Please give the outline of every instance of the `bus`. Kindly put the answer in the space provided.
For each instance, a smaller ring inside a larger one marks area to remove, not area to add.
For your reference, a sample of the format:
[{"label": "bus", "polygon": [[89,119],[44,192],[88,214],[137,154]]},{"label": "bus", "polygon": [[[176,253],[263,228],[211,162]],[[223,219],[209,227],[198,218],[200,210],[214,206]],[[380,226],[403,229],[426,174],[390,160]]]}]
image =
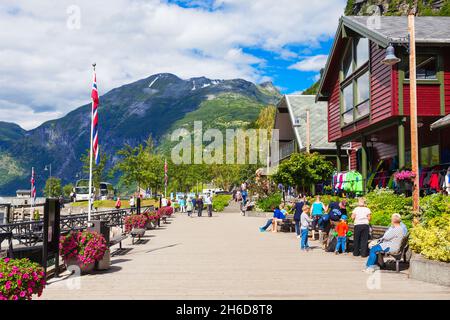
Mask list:
[{"label": "bus", "polygon": [[[73,191],[75,192],[75,201],[88,201],[89,199],[89,180],[85,179],[81,179],[83,180],[78,180],[75,185],[75,187]],[[94,193],[96,189],[92,188],[92,193]]]},{"label": "bus", "polygon": [[114,199],[115,195],[115,190],[112,184],[107,182],[101,182],[100,185],[100,200],[109,200]]}]

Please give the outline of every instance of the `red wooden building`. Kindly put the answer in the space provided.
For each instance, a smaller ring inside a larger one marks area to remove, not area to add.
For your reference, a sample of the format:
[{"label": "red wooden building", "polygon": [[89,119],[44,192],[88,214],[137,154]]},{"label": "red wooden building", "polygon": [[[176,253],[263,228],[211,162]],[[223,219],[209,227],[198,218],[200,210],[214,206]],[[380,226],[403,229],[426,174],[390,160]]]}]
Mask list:
[{"label": "red wooden building", "polygon": [[[378,17],[346,16],[341,18],[332,49],[321,80],[317,100],[328,102],[328,140],[337,144],[338,149],[345,143],[352,142],[351,165],[365,176],[377,170],[392,170],[408,166],[410,162],[409,119],[409,62],[407,49],[408,37],[407,17]],[[450,127],[445,127],[438,130],[431,130],[430,125],[450,113],[450,17],[416,17],[417,74],[417,90],[419,133],[419,150],[420,164],[422,168],[450,163]],[[386,48],[391,44],[395,49],[395,55],[401,59],[400,63],[390,66],[383,63],[386,53]]]}]

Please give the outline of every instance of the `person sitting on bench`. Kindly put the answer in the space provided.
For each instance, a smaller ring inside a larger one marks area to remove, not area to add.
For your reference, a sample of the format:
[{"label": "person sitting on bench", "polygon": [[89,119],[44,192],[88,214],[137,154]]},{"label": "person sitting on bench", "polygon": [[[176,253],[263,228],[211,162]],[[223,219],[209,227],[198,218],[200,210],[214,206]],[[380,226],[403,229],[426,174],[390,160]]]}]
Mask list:
[{"label": "person sitting on bench", "polygon": [[382,252],[396,252],[400,249],[403,238],[406,236],[404,226],[402,228],[401,217],[398,213],[394,213],[391,218],[391,225],[385,233],[382,238],[379,239],[377,244],[371,247],[366,265],[365,272],[374,272],[377,267],[377,253]]},{"label": "person sitting on bench", "polygon": [[260,232],[264,232],[272,225],[275,220],[280,220],[285,219],[285,216],[279,208],[280,207],[276,207],[274,210],[273,218],[269,219],[268,220],[266,224],[262,227],[259,228]]}]

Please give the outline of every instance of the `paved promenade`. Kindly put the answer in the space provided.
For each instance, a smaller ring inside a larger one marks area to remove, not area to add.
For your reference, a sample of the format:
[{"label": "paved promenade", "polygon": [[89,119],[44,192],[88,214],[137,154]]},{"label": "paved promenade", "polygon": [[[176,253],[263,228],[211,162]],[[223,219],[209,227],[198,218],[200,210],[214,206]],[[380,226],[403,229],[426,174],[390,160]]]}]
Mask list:
[{"label": "paved promenade", "polygon": [[262,218],[243,217],[232,208],[224,213],[216,214],[212,217],[190,218],[178,214],[159,230],[147,231],[146,244],[131,245],[131,240],[125,240],[124,247],[133,249],[124,256],[113,257],[111,270],[81,277],[78,289],[68,289],[68,284],[78,286],[73,281],[63,278],[51,280],[51,284],[44,290],[43,299],[450,299],[450,288],[443,287],[409,279],[406,270],[399,274],[389,271],[380,272],[379,277],[371,278],[369,289],[367,283],[369,276],[361,271],[365,260],[348,255],[335,256],[318,249],[302,253],[299,249],[298,241],[293,234],[265,232],[260,234],[258,227],[266,221]]}]

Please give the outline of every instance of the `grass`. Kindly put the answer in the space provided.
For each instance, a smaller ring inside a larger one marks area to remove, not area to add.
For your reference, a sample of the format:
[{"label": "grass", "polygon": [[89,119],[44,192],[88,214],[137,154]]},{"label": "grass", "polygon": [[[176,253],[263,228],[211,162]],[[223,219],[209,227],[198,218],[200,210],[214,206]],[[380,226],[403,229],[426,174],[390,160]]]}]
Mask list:
[{"label": "grass", "polygon": [[[113,200],[98,200],[94,201],[94,207],[97,208],[114,208],[115,206],[115,201]],[[141,204],[141,206],[159,205],[159,204],[156,200],[150,199],[144,199]],[[88,201],[78,201],[80,202],[71,203],[72,208],[73,207],[87,207],[88,205]],[[121,200],[122,208],[126,208],[130,206],[128,200]]]}]

